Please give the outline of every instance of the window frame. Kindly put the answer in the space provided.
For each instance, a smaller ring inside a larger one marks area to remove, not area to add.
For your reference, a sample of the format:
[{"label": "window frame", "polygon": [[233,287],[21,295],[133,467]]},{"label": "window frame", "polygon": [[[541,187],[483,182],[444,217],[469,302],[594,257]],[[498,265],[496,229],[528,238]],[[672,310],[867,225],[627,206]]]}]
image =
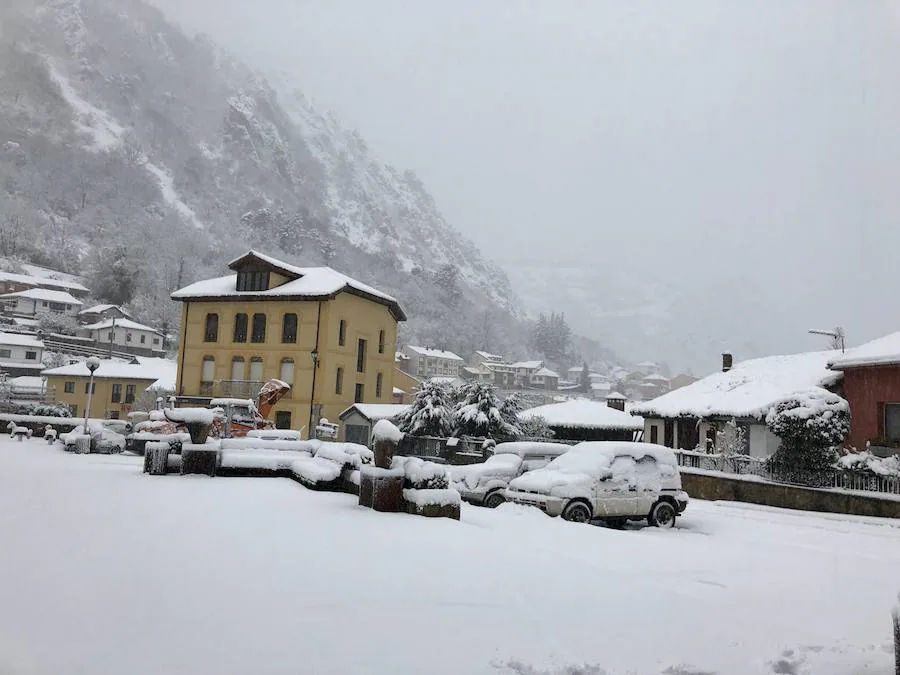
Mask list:
[{"label": "window frame", "polygon": [[268,270],[256,269],[251,269],[238,270],[236,282],[236,290],[240,292],[252,292],[265,291],[269,289],[270,277],[270,273]]},{"label": "window frame", "polygon": [[[259,356],[254,356],[249,359],[248,382],[265,382],[265,368],[264,359]],[[259,377],[254,377],[254,371],[258,368],[259,370]]]},{"label": "window frame", "polygon": [[346,335],[347,323],[345,319],[340,319],[339,323],[338,342],[338,346],[346,346]]},{"label": "window frame", "polygon": [[218,343],[219,321],[219,313],[211,312],[206,314],[204,329],[204,343]]},{"label": "window frame", "polygon": [[[894,436],[890,435],[888,427],[888,418],[889,410],[894,411],[894,413],[900,417],[900,402],[887,402],[882,405],[882,414],[883,434],[885,439],[890,440],[900,440],[900,429],[898,429],[898,433]],[[898,421],[898,427],[900,427],[900,421]]]},{"label": "window frame", "polygon": [[382,328],[379,332],[378,351],[379,354],[384,354],[385,349],[386,345],[386,331]]},{"label": "window frame", "polygon": [[25,360],[37,360],[37,351],[30,351],[30,350],[25,352]]},{"label": "window frame", "polygon": [[341,365],[336,368],[335,383],[335,395],[343,395],[343,383],[344,369]]},{"label": "window frame", "polygon": [[364,338],[358,338],[357,341],[356,370],[357,373],[365,373],[367,356],[367,340]]},{"label": "window frame", "polygon": [[254,344],[263,344],[266,342],[267,322],[267,317],[265,313],[254,313],[251,322],[251,332],[250,341]]},{"label": "window frame", "polygon": [[111,403],[122,403],[122,387],[121,383],[113,383],[111,387]]},{"label": "window frame", "polygon": [[132,384],[126,384],[125,390],[125,394],[124,403],[129,404],[134,403],[136,399],[136,385]]},{"label": "window frame", "polygon": [[[282,331],[281,340],[282,344],[296,344],[298,339],[299,318],[297,313],[291,312],[283,314],[282,323]],[[289,321],[293,321],[292,333],[289,329]]]},{"label": "window frame", "polygon": [[242,344],[247,342],[249,330],[249,322],[248,313],[240,312],[234,315],[232,343]]},{"label": "window frame", "polygon": [[[240,382],[245,381],[246,375],[246,361],[243,356],[234,356],[231,360],[231,367],[229,373],[230,380]],[[241,363],[241,370],[239,378],[235,377],[235,364]]]},{"label": "window frame", "polygon": [[376,399],[382,398],[383,394],[383,373],[379,371],[376,375],[376,390],[375,395]]},{"label": "window frame", "polygon": [[[212,384],[215,380],[216,362],[215,356],[210,355],[205,355],[201,362],[201,367],[200,380],[201,384],[208,383]],[[205,379],[206,371],[207,363],[211,363],[212,373],[212,379]]]},{"label": "window frame", "polygon": [[75,394],[75,381],[64,381],[64,393],[69,394]]},{"label": "window frame", "polygon": [[356,383],[354,391],[354,403],[364,403],[364,383]]}]

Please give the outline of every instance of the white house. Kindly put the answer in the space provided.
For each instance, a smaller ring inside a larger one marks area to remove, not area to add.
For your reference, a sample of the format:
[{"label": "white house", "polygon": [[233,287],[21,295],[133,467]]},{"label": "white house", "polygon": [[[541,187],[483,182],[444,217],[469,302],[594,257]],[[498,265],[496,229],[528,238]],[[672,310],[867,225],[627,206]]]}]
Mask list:
[{"label": "white house", "polygon": [[6,373],[10,377],[33,375],[39,375],[43,367],[42,362],[44,345],[42,341],[30,335],[0,332],[0,372]]},{"label": "white house", "polygon": [[460,369],[464,364],[464,360],[456,354],[450,351],[410,345],[404,347],[403,354],[408,358],[407,373],[420,378],[443,377],[458,378],[460,374]]},{"label": "white house", "polygon": [[538,388],[552,390],[558,389],[559,378],[559,374],[546,367],[541,367],[529,375],[528,385],[533,388]]},{"label": "white house", "polygon": [[111,304],[98,304],[82,310],[78,313],[78,320],[85,324],[92,324],[100,322],[106,319],[110,319],[114,317],[118,319],[132,319],[131,315],[119,306]]},{"label": "white house", "polygon": [[[6,294],[36,288],[41,288],[66,292],[80,298],[88,295],[90,291],[72,276],[49,270],[44,270],[61,278],[56,278],[26,274],[20,274],[0,271],[0,294]],[[36,266],[27,266],[35,270],[43,269]]]},{"label": "white house", "polygon": [[522,361],[509,364],[514,372],[516,380],[516,386],[525,387],[529,385],[531,376],[544,367],[543,361],[537,360]]},{"label": "white house", "polygon": [[34,318],[49,314],[62,314],[74,317],[80,310],[82,302],[65,291],[51,290],[40,288],[32,288],[26,290],[0,295],[0,300],[8,312]]},{"label": "white house", "polygon": [[97,323],[84,326],[80,328],[79,333],[92,338],[100,345],[111,345],[134,349],[134,351],[163,352],[163,334],[150,327],[125,318],[112,318]]},{"label": "white house", "polygon": [[553,431],[557,439],[577,441],[633,441],[644,428],[644,423],[642,419],[625,412],[611,405],[587,399],[575,399],[562,402],[540,406],[523,411],[519,415],[519,419],[526,420],[536,417],[542,418]]},{"label": "white house", "polygon": [[732,366],[731,355],[723,355],[723,370],[635,407],[632,412],[644,416],[644,441],[677,449],[714,451],[718,436],[727,422],[734,420],[743,430],[747,445],[745,453],[760,458],[768,457],[778,449],[780,440],[766,429],[765,418],[769,411],[792,394],[813,389],[833,390],[841,379],[841,374],[829,369],[828,364],[840,352],[826,351],[751,359]]}]

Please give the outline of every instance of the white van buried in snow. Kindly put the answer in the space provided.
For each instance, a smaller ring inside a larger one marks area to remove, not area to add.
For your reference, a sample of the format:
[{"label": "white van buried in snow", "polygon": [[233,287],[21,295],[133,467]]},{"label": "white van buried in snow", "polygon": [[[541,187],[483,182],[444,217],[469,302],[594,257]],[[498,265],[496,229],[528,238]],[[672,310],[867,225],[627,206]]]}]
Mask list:
[{"label": "white van buried in snow", "polygon": [[511,442],[498,444],[494,449],[494,454],[483,463],[452,468],[453,486],[460,494],[463,499],[473,504],[494,508],[505,501],[504,492],[511,480],[529,471],[543,467],[573,447],[569,445],[549,442]]},{"label": "white van buried in snow", "polygon": [[655,444],[624,442],[585,442],[577,445],[541,469],[530,471],[511,481],[505,495],[508,501],[538,507],[549,515],[562,517],[573,522],[588,522],[601,519],[613,527],[621,527],[629,520],[647,520],[650,524],[665,528],[673,527],[677,516],[684,511],[688,503],[688,494],[681,489],[681,480],[675,455],[671,450]]}]

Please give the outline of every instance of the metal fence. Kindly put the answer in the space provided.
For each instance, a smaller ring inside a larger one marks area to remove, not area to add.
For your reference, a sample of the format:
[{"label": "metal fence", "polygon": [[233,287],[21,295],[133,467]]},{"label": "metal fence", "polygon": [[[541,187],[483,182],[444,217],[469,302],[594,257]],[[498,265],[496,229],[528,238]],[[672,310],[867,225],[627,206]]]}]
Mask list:
[{"label": "metal fence", "polygon": [[397,454],[407,456],[414,456],[456,465],[469,464],[482,462],[487,458],[482,448],[485,439],[469,438],[444,438],[425,436],[414,436],[406,434],[402,439],[397,449]]},{"label": "metal fence", "polygon": [[900,478],[891,476],[881,476],[874,473],[833,469],[821,470],[808,470],[742,455],[710,454],[676,449],[675,453],[680,466],[737,475],[754,475],[768,481],[815,488],[834,488],[900,495]]}]

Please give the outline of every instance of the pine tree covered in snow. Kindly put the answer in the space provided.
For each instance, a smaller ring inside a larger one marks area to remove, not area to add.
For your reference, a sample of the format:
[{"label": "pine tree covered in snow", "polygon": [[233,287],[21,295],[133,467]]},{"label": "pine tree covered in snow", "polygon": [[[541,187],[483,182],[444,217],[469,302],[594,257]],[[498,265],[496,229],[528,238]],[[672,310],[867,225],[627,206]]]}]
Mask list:
[{"label": "pine tree covered in snow", "polygon": [[477,381],[473,381],[460,388],[460,399],[454,412],[454,420],[456,427],[455,434],[479,437],[502,438],[510,438],[518,436],[520,432],[517,426],[508,422],[501,412],[502,404],[493,386]]},{"label": "pine tree covered in snow", "polygon": [[839,447],[850,430],[850,409],[846,400],[822,389],[816,389],[806,392],[798,392],[780,403],[768,413],[766,420],[767,428],[781,439],[781,446],[770,459],[771,466],[815,471],[829,469],[839,457]]},{"label": "pine tree covered in snow", "polygon": [[402,432],[415,436],[424,436],[447,437],[453,432],[453,405],[450,392],[446,386],[432,382],[425,382],[417,393],[409,409],[398,417],[397,425]]}]

